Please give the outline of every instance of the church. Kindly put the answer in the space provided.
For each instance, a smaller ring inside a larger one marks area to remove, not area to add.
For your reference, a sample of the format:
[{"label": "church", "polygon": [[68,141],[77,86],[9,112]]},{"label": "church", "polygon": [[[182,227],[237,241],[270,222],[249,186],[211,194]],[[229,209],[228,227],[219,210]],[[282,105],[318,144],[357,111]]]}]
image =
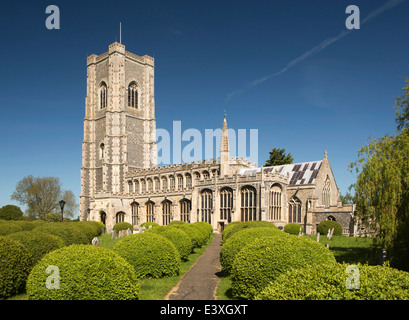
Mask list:
[{"label": "church", "polygon": [[146,222],[155,222],[164,226],[175,220],[189,222],[204,221],[210,223],[216,231],[221,232],[228,223],[235,221],[269,221],[281,229],[288,223],[297,223],[303,226],[306,234],[315,234],[318,224],[324,220],[335,220],[341,224],[343,234],[352,236],[357,232],[353,217],[354,205],[343,205],[339,196],[339,191],[326,152],[321,160],[270,167],[259,167],[253,162],[230,155],[227,121],[225,116],[223,123],[219,158],[188,163],[157,166],[157,156],[154,88],[154,59],[148,55],[140,56],[125,50],[124,44],[114,42],[109,47],[108,51],[99,55],[93,54],[87,57],[87,92],[85,102],[84,135],[82,150],[80,220],[91,220],[104,222],[109,233],[116,223],[126,221],[137,227]]}]

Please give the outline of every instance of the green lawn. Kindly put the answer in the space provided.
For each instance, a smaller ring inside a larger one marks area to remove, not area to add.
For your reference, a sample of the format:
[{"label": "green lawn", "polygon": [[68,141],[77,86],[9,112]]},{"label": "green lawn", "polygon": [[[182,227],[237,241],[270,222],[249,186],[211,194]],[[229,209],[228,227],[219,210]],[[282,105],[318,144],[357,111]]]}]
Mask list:
[{"label": "green lawn", "polygon": [[[338,236],[334,235],[330,241],[326,236],[320,236],[320,241],[323,245],[328,244],[330,249],[333,253],[338,263],[339,262],[344,262],[353,264],[358,262],[365,264],[374,265],[378,264],[378,254],[379,250],[373,246],[373,238]],[[232,300],[236,299],[231,295],[231,280],[229,275],[220,274],[220,281],[216,291],[216,297],[220,300]],[[317,237],[315,234],[311,236],[306,236],[316,241]]]}]

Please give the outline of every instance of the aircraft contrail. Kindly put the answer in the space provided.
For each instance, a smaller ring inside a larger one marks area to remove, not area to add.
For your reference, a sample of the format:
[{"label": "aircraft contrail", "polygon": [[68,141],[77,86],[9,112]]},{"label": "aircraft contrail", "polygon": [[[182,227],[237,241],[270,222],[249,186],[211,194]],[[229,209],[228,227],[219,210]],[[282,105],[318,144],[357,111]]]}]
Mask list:
[{"label": "aircraft contrail", "polygon": [[[338,36],[329,38],[326,39],[316,46],[307,51],[300,56],[295,59],[291,60],[286,66],[277,72],[257,79],[247,83],[247,84],[240,89],[232,92],[227,95],[225,102],[225,105],[233,96],[239,95],[255,86],[268,80],[279,75],[283,74],[291,68],[300,63],[306,59],[320,52],[327,47],[341,39],[347,35],[354,30],[343,30]],[[378,16],[387,10],[392,8],[403,2],[408,0],[389,0],[389,1],[377,9],[373,11],[366,17],[361,21],[360,25],[362,25]]]}]

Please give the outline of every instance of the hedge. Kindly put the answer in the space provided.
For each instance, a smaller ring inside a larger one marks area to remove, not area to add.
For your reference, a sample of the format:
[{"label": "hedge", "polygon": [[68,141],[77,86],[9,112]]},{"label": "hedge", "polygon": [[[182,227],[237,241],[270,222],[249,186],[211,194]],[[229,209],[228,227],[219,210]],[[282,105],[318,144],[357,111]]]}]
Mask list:
[{"label": "hedge", "polygon": [[207,231],[210,237],[211,234],[213,234],[213,228],[211,224],[207,222],[202,221],[200,222],[196,222],[192,224],[195,225],[199,225],[204,227]]},{"label": "hedge", "polygon": [[92,227],[94,231],[94,236],[98,236],[102,234],[105,230],[105,226],[102,222],[94,221],[78,221],[80,222],[76,222],[76,223],[84,225],[88,225]]},{"label": "hedge", "polygon": [[32,230],[37,227],[37,225],[32,223],[33,222],[29,221],[20,220],[18,221],[13,221],[13,224],[17,225],[21,227],[23,231],[28,231]]},{"label": "hedge", "polygon": [[166,226],[161,226],[153,228],[144,231],[147,232],[152,232],[163,236],[170,240],[179,252],[181,259],[187,259],[188,255],[192,252],[193,246],[189,236],[182,230],[178,228],[173,228]]},{"label": "hedge", "polygon": [[312,265],[302,269],[294,269],[280,276],[255,297],[256,300],[409,300],[409,273],[392,268],[388,266],[372,266],[357,264],[359,271],[359,289],[348,289],[346,286],[346,279],[354,273],[345,273],[349,264],[344,263],[342,264],[338,263],[331,265]]},{"label": "hedge", "polygon": [[120,231],[130,229],[132,232],[133,228],[133,225],[127,222],[118,222],[120,223],[116,223],[113,228],[114,231]]},{"label": "hedge", "polygon": [[320,222],[318,226],[317,227],[317,231],[322,235],[327,235],[329,229],[335,228],[334,229],[333,235],[342,235],[342,226],[338,222],[330,220],[326,220],[321,222]]},{"label": "hedge", "polygon": [[65,246],[64,241],[60,237],[50,234],[43,233],[39,232],[25,231],[13,233],[7,236],[22,243],[25,246],[32,256],[34,265],[47,253]]},{"label": "hedge", "polygon": [[0,300],[16,294],[20,292],[24,289],[28,275],[33,265],[33,260],[31,255],[24,245],[15,240],[5,236],[0,236]]},{"label": "hedge", "polygon": [[198,248],[202,246],[203,244],[203,236],[202,232],[200,232],[198,228],[186,223],[187,224],[176,224],[168,227],[173,228],[178,228],[185,232],[190,238],[192,242],[193,248]]},{"label": "hedge", "polygon": [[232,292],[235,297],[240,298],[251,299],[267,286],[270,282],[276,279],[281,273],[294,268],[301,268],[310,265],[317,265],[325,263],[335,263],[335,259],[332,253],[321,244],[307,238],[277,233],[268,237],[263,237],[255,240],[244,248],[237,254],[231,269],[232,288]]},{"label": "hedge", "polygon": [[237,232],[228,239],[222,246],[220,252],[220,262],[223,272],[230,273],[232,265],[238,252],[253,241],[259,238],[272,235],[280,234],[283,236],[287,235],[278,229],[266,227],[261,228],[249,228],[241,230]]},{"label": "hedge", "polygon": [[175,220],[171,222],[167,225],[170,226],[178,224],[184,224],[187,222],[176,220]]},{"label": "hedge", "polygon": [[269,227],[278,229],[273,223],[266,221],[249,221],[245,222],[240,222],[235,224],[231,227],[223,231],[222,236],[223,242],[227,241],[229,237],[230,237],[235,233],[243,229],[249,228],[262,227]]},{"label": "hedge", "polygon": [[[111,250],[101,247],[97,247],[89,245],[73,245],[53,251],[48,254],[34,267],[29,276],[27,282],[27,295],[29,300],[134,300],[138,299],[140,292],[140,288],[138,280],[131,265],[118,255]],[[59,285],[59,288],[51,289],[47,288],[47,279],[49,279],[49,285]],[[54,266],[58,267],[58,274],[55,269],[47,270],[48,266]]]},{"label": "hedge", "polygon": [[64,241],[67,246],[73,244],[89,244],[90,242],[89,240],[82,230],[77,226],[75,226],[75,223],[65,222],[52,222],[43,224],[33,230],[33,232],[41,232],[55,235],[60,237]]},{"label": "hedge", "polygon": [[200,242],[200,246],[203,246],[207,241],[210,236],[209,230],[203,225],[194,223],[189,225],[195,228],[200,232],[201,236]]},{"label": "hedge", "polygon": [[3,222],[5,223],[0,223],[0,236],[2,235],[4,236],[12,233],[17,232],[23,231],[23,229],[18,225],[12,222]]},{"label": "hedge", "polygon": [[298,235],[300,231],[300,227],[301,229],[301,231],[304,232],[304,228],[297,223],[288,223],[288,224],[284,226],[284,232],[291,234]]},{"label": "hedge", "polygon": [[161,235],[150,232],[145,232],[143,233],[130,235],[119,240],[115,245],[113,250],[128,261],[134,268],[138,278],[159,278],[167,276],[179,275],[180,263],[181,262],[179,253],[174,245],[168,239]]},{"label": "hedge", "polygon": [[148,229],[150,225],[151,226],[152,224],[152,227],[156,227],[160,225],[159,224],[154,222],[147,222],[143,223],[139,226],[144,227]]}]

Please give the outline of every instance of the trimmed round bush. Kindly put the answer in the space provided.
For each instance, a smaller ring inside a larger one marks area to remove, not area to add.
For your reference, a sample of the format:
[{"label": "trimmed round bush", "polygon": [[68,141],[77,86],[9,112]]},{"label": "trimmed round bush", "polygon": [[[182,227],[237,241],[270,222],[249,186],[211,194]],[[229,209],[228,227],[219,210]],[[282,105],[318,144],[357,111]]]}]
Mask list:
[{"label": "trimmed round bush", "polygon": [[231,269],[232,288],[232,292],[235,297],[240,298],[251,299],[261,291],[271,282],[275,280],[280,274],[291,269],[301,268],[310,265],[317,265],[327,263],[335,263],[336,261],[332,253],[321,244],[307,238],[299,237],[277,233],[277,235],[273,235],[257,239],[245,247],[237,254]]},{"label": "trimmed round bush", "polygon": [[151,228],[159,226],[159,224],[154,222],[147,222],[143,223],[139,226],[144,227],[148,229],[150,225],[151,226],[153,227]]},{"label": "trimmed round bush", "polygon": [[24,289],[28,275],[33,265],[33,261],[31,255],[24,245],[20,243],[20,242],[5,236],[0,236],[0,299],[3,299],[18,293]]},{"label": "trimmed round bush", "polygon": [[20,232],[24,230],[18,225],[13,222],[5,222],[0,224],[0,235],[4,235],[3,236],[16,232]]},{"label": "trimmed round bush", "polygon": [[223,272],[230,273],[232,265],[238,252],[242,249],[247,245],[251,243],[255,240],[262,237],[279,234],[283,236],[287,236],[277,228],[261,227],[263,228],[249,228],[241,230],[236,233],[229,238],[222,246],[220,252],[220,262]]},{"label": "trimmed round bush", "polygon": [[211,224],[207,222],[202,221],[200,222],[196,222],[191,225],[198,225],[203,227],[207,232],[209,236],[213,233],[213,228]]},{"label": "trimmed round bush", "polygon": [[229,237],[230,237],[235,233],[239,231],[247,228],[264,227],[269,227],[274,228],[278,230],[278,229],[275,225],[270,222],[266,221],[249,221],[245,222],[240,222],[234,225],[226,231],[226,228],[222,234],[222,236],[223,242],[227,241]]},{"label": "trimmed round bush", "polygon": [[[51,252],[45,256],[40,261],[33,269],[30,274],[27,281],[27,295],[29,300],[134,300],[138,299],[140,292],[140,288],[138,280],[131,265],[124,259],[111,250],[101,247],[97,247],[89,245],[71,245]],[[59,285],[59,288],[51,289],[47,288],[47,279],[49,279],[49,285],[54,286]],[[47,269],[49,266],[58,267],[58,272],[54,269]],[[59,276],[59,284],[55,278]]]},{"label": "trimmed round bush", "polygon": [[75,223],[79,225],[84,225],[88,227],[92,230],[93,237],[100,236],[105,229],[105,225],[101,222],[95,221],[80,221]]},{"label": "trimmed round bush", "polygon": [[25,231],[13,233],[7,236],[22,243],[25,246],[32,256],[34,265],[47,253],[65,246],[64,241],[60,237],[50,234],[43,233],[39,232]]},{"label": "trimmed round bush", "polygon": [[198,228],[186,223],[187,224],[176,224],[168,227],[173,228],[178,228],[185,232],[190,238],[192,242],[193,248],[198,248],[202,246],[203,244],[203,236],[202,232],[199,231]]},{"label": "trimmed round bush", "polygon": [[159,227],[152,228],[145,231],[146,232],[150,232],[158,234],[163,236],[170,240],[179,252],[181,259],[187,259],[188,255],[192,252],[193,246],[189,236],[185,232],[180,229],[176,228],[172,228],[167,226],[157,226]]},{"label": "trimmed round bush", "polygon": [[187,222],[176,220],[175,220],[171,222],[167,225],[170,226],[178,224],[184,224]]},{"label": "trimmed round bush", "polygon": [[200,242],[200,246],[203,246],[207,241],[210,235],[207,228],[204,226],[200,224],[198,224],[192,223],[194,224],[189,224],[194,228],[195,228],[200,232],[201,236]]},{"label": "trimmed round bush", "polygon": [[327,235],[329,229],[335,228],[334,229],[333,235],[342,235],[342,226],[338,222],[330,220],[326,220],[319,223],[317,227],[317,231],[322,235]]},{"label": "trimmed round bush", "polygon": [[51,222],[39,226],[34,229],[33,228],[33,232],[39,232],[51,234],[58,236],[64,241],[67,246],[74,244],[88,244],[90,243],[87,237],[82,230],[80,230],[78,226],[74,226],[74,223],[66,222]]},{"label": "trimmed round bush", "polygon": [[29,221],[20,220],[18,221],[13,221],[13,224],[17,225],[21,227],[23,231],[28,231],[33,230],[36,226],[36,225]]},{"label": "trimmed round bush", "polygon": [[296,223],[288,223],[288,224],[284,226],[284,232],[291,234],[298,235],[300,231],[300,227],[301,229],[301,231],[304,232],[304,229],[300,224]]},{"label": "trimmed round bush", "polygon": [[359,289],[348,289],[346,286],[346,279],[356,271],[347,273],[346,271],[349,264],[342,264],[339,263],[330,265],[313,265],[300,269],[294,269],[280,276],[255,297],[256,300],[409,300],[409,273],[392,268],[388,266],[371,266],[358,264],[356,265],[359,269]]},{"label": "trimmed round bush", "polygon": [[127,222],[119,222],[115,224],[113,228],[114,231],[119,231],[126,230],[128,229],[133,230],[133,225]]},{"label": "trimmed round bush", "polygon": [[225,236],[228,232],[229,233],[230,228],[231,228],[236,225],[239,224],[244,223],[240,221],[234,221],[232,222],[231,222],[226,225],[225,226],[222,232],[222,238],[223,240]]},{"label": "trimmed round bush", "polygon": [[133,234],[120,239],[115,245],[113,250],[128,261],[134,268],[138,278],[159,278],[169,276],[178,275],[180,267],[180,256],[175,246],[168,239],[161,235],[150,232],[145,232],[138,234]]},{"label": "trimmed round bush", "polygon": [[79,222],[69,222],[70,226],[76,228],[76,229],[81,231],[86,237],[87,239],[87,243],[91,243],[92,239],[97,236],[96,230],[90,225],[83,224]]}]

